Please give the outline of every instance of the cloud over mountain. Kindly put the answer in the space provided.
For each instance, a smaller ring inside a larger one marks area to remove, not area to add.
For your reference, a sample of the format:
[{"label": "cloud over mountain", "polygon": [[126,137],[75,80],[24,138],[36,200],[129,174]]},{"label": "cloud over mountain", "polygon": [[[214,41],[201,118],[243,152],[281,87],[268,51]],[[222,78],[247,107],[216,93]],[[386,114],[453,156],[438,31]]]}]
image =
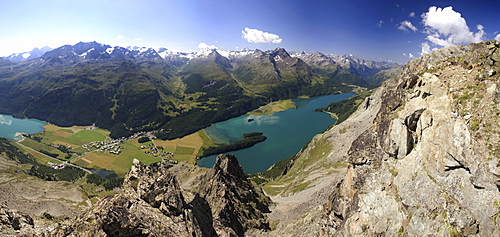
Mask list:
[{"label": "cloud over mountain", "polygon": [[483,40],[485,33],[482,25],[477,25],[478,32],[472,33],[466,22],[459,12],[454,11],[452,7],[440,8],[433,6],[429,8],[428,12],[422,14],[422,22],[426,28],[424,32],[429,35],[425,39],[436,45],[445,47],[457,44],[464,44],[478,42]]},{"label": "cloud over mountain", "polygon": [[[423,42],[421,45],[421,53],[418,53],[422,56],[432,52],[432,51],[428,42]],[[434,50],[437,48],[433,49]]]},{"label": "cloud over mountain", "polygon": [[203,42],[199,44],[198,47],[198,48],[203,50],[206,49],[218,49],[218,47],[214,45],[209,45]]},{"label": "cloud over mountain", "polygon": [[283,42],[279,35],[273,34],[274,33],[264,32],[262,31],[257,29],[253,29],[246,27],[242,32],[242,37],[251,43],[279,43]]}]

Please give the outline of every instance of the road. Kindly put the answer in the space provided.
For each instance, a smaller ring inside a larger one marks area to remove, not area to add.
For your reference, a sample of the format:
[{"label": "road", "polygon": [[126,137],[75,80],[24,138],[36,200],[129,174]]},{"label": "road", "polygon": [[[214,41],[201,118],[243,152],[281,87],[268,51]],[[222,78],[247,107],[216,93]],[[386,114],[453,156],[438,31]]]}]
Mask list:
[{"label": "road", "polygon": [[20,145],[28,149],[38,153],[44,156],[57,161],[64,163],[66,165],[72,166],[76,168],[78,168],[90,174],[92,174],[94,173],[89,170],[80,166],[76,165],[60,159],[49,156],[31,148],[31,147],[26,146],[23,144],[19,142],[16,142]]}]

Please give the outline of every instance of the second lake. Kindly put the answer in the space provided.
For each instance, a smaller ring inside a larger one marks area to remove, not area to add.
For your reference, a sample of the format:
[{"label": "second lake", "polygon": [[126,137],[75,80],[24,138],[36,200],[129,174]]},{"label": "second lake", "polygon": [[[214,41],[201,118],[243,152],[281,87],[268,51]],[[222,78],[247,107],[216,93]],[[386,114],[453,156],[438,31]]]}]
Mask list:
[{"label": "second lake", "polygon": [[[208,136],[217,144],[226,144],[241,140],[244,133],[257,132],[261,132],[268,138],[265,141],[257,144],[252,147],[228,153],[236,156],[245,173],[251,174],[264,171],[278,161],[289,157],[295,154],[317,134],[322,132],[335,121],[329,114],[313,111],[318,108],[325,108],[330,103],[347,99],[356,93],[344,93],[346,94],[330,95],[304,99],[304,98],[293,99],[297,108],[287,110],[270,115],[255,116],[253,115],[245,115],[215,124],[205,129]],[[203,158],[197,162],[199,166],[206,167],[212,167],[215,162],[216,155]]]}]

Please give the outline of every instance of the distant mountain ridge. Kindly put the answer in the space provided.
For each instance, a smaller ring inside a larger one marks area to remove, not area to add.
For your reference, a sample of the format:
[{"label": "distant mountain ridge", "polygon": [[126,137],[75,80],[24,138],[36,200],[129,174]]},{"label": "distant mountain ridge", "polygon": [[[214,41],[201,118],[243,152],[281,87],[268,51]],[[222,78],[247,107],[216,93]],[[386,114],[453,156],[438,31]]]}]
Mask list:
[{"label": "distant mountain ridge", "polygon": [[32,51],[20,53],[15,53],[5,57],[3,57],[4,59],[17,62],[20,61],[25,61],[37,58],[41,56],[45,53],[52,50],[52,48],[46,46],[41,48],[34,48]]},{"label": "distant mountain ridge", "polygon": [[[313,96],[352,91],[354,88],[370,86],[365,79],[345,69],[330,56],[319,53],[303,53],[299,55],[291,55],[283,48],[267,51],[255,50],[225,51],[206,48],[194,53],[173,52],[164,48],[157,50],[144,47],[114,47],[96,42],[80,43],[73,45],[66,45],[47,52],[40,57],[25,61],[0,60],[0,112],[22,117],[36,118],[63,126],[96,124],[101,127],[111,129],[113,137],[126,136],[135,131],[163,129],[163,133],[157,136],[167,139],[183,136],[205,127],[212,123],[225,120],[245,113],[261,105],[275,100],[295,98],[302,95]],[[370,68],[371,72],[378,72],[384,68]],[[365,67],[376,64],[365,63]]]},{"label": "distant mountain ridge", "polygon": [[[151,59],[157,56],[177,66],[181,66],[193,59],[208,56],[211,52],[215,51],[224,57],[232,61],[261,51],[257,49],[253,50],[247,48],[240,50],[233,50],[203,49],[193,52],[175,52],[163,47],[156,49],[145,47],[133,46],[125,47],[100,44],[94,41],[86,43],[82,42],[74,45],[76,56],[85,57],[96,59],[96,52],[104,56],[103,49],[110,56],[119,57],[129,59],[138,57]],[[334,54],[324,54],[320,52],[312,52],[303,51],[299,52],[291,52],[290,56],[301,59],[309,64],[313,64],[318,63],[323,58],[322,67],[329,64],[336,65],[336,67],[344,69],[365,79],[366,79],[380,71],[390,69],[401,65],[393,62],[381,61],[377,61],[361,59],[351,54],[340,55]],[[16,62],[25,61],[41,57],[47,52],[54,50],[59,50],[67,48],[71,45],[66,45],[59,48],[55,49],[46,46],[39,49],[35,47],[32,51],[12,54],[2,58],[7,60]],[[90,45],[94,47],[84,52],[77,49],[82,49],[83,45]],[[90,52],[97,49],[95,53]]]}]

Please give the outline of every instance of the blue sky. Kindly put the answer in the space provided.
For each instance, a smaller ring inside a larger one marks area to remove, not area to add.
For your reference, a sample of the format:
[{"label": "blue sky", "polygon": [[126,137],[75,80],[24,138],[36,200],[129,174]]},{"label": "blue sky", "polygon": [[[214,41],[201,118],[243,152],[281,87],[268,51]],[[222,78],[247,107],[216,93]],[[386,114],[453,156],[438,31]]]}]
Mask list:
[{"label": "blue sky", "polygon": [[376,60],[391,60],[401,63],[443,46],[494,39],[500,32],[500,1],[467,1],[463,0],[443,1],[416,0],[410,1],[391,1],[355,0],[344,1],[328,0],[310,0],[306,1],[288,0],[254,0],[250,1],[228,0],[123,0],[119,1],[97,0],[18,0],[0,2],[0,57],[16,52],[22,52],[44,46],[56,47],[79,42],[95,41],[111,45],[130,46],[165,47],[174,51],[196,51],[200,47],[216,47],[222,50],[235,50],[246,48],[267,50],[282,47],[290,51],[316,51],[339,54],[353,54],[362,58]]}]

